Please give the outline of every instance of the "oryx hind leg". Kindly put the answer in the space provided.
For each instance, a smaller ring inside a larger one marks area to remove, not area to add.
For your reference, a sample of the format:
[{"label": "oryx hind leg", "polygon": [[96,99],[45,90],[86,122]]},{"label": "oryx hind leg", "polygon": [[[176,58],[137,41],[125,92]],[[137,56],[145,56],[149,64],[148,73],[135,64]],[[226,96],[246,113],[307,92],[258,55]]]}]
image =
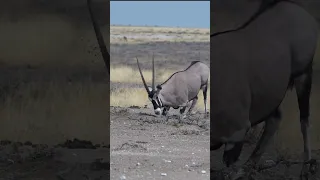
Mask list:
[{"label": "oryx hind leg", "polygon": [[207,113],[207,91],[208,85],[206,82],[206,84],[202,86],[203,95],[204,99],[204,104],[205,116]]},{"label": "oryx hind leg", "polygon": [[301,176],[305,177],[308,176],[309,170],[313,168],[309,167],[308,168],[308,163],[311,166],[310,162],[313,162],[311,158],[310,137],[309,118],[310,106],[309,108],[310,95],[312,84],[312,67],[310,66],[306,72],[300,76],[294,79],[294,83],[298,100],[298,102],[300,113],[300,118],[301,132],[303,137],[304,145],[304,159],[305,163],[304,164],[301,172]]}]

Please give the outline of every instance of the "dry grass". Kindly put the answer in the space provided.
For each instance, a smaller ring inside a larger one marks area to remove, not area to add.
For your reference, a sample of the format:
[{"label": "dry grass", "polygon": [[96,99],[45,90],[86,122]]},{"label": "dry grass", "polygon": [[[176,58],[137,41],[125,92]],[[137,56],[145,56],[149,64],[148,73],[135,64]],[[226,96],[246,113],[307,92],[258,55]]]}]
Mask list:
[{"label": "dry grass", "polygon": [[[140,85],[141,81],[142,83],[140,74],[137,68],[135,69],[132,68],[128,66],[123,66],[119,67],[111,67],[110,70],[110,81],[113,82],[120,82],[135,83],[139,83]],[[159,70],[156,70],[156,81],[162,82],[166,80],[170,75],[174,73],[173,71],[169,71],[161,69],[157,69]],[[152,71],[150,70],[143,70],[142,68],[143,74],[143,75],[147,83],[151,83],[152,81]]]},{"label": "dry grass", "polygon": [[[110,32],[111,44],[117,43],[121,44],[122,43],[126,43],[133,44],[151,42],[164,42],[162,41],[171,42],[210,42],[210,29],[200,28],[185,28],[163,27],[146,27],[124,26],[110,26]],[[124,36],[127,36],[127,41],[124,41]]]},{"label": "dry grass", "polygon": [[[152,104],[151,103],[148,98],[147,94],[144,88],[120,88],[110,93],[110,105],[113,106],[125,107],[136,106],[143,107],[146,105]],[[198,101],[195,107],[199,109],[199,110],[203,110],[204,109],[203,96],[202,91],[200,91],[198,97]],[[207,109],[210,109],[210,87],[207,92]]]},{"label": "dry grass", "polygon": [[50,82],[36,83],[31,82],[22,86],[13,94],[7,96],[5,102],[1,104],[0,115],[1,119],[0,124],[0,139],[8,139],[18,141],[31,141],[35,143],[41,143],[52,144],[61,142],[71,138],[76,138],[90,140],[97,143],[102,143],[109,144],[109,108],[109,100],[108,85],[89,82],[71,83],[55,81]]}]

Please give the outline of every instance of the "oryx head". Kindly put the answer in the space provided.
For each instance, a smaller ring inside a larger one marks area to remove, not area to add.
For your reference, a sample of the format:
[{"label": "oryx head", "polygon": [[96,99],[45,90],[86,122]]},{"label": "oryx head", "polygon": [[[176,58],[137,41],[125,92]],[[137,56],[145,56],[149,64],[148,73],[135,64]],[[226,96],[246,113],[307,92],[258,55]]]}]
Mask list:
[{"label": "oryx head", "polygon": [[161,99],[159,97],[159,93],[162,88],[159,84],[156,88],[154,83],[155,79],[154,61],[154,56],[153,54],[152,65],[152,85],[151,87],[147,86],[139,64],[138,58],[136,57],[137,62],[139,70],[142,80],[144,86],[148,94],[148,97],[151,102],[153,105],[155,114],[159,115],[161,113],[161,109],[163,106]]}]

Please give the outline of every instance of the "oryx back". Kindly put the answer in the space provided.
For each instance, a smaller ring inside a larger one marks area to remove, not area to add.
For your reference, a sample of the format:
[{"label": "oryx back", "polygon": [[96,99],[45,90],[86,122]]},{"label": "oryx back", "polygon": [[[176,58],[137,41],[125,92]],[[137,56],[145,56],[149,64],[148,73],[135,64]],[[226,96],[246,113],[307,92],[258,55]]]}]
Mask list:
[{"label": "oryx back", "polygon": [[182,71],[179,71],[170,76],[165,82],[161,84],[162,89],[160,93],[163,98],[164,103],[174,107],[180,106],[196,97],[198,95],[199,91],[203,85],[207,84],[209,76],[210,71],[209,67],[205,64],[199,61],[193,61],[188,68]]}]

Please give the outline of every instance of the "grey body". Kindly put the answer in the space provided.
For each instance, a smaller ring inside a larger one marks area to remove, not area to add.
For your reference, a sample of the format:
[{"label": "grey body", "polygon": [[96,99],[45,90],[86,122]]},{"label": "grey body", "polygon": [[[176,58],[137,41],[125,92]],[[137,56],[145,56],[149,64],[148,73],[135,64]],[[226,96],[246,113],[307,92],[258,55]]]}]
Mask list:
[{"label": "grey body", "polygon": [[197,96],[201,88],[203,90],[205,109],[206,113],[206,102],[208,82],[209,75],[210,71],[209,67],[205,64],[199,61],[193,61],[188,68],[182,71],[179,71],[173,74],[163,83],[154,87],[154,59],[153,62],[153,71],[152,86],[148,87],[145,82],[137,58],[137,61],[142,80],[148,94],[149,99],[152,103],[154,108],[155,114],[160,114],[163,107],[162,115],[167,115],[168,110],[172,107],[176,109],[181,107],[180,113],[185,117],[185,110],[188,106],[189,102],[192,101],[191,107],[188,111],[190,114],[196,103],[198,98]]},{"label": "grey body", "polygon": [[170,107],[177,108],[183,106],[187,103],[195,98],[198,94],[202,86],[207,85],[210,70],[207,65],[201,62],[196,62],[186,70],[175,73],[172,77],[165,82],[166,83],[161,84],[162,89],[159,93],[159,97],[160,97],[162,101],[164,106],[168,106]]},{"label": "grey body", "polygon": [[266,122],[265,130],[247,164],[257,164],[260,158],[277,128],[281,119],[281,115],[278,108],[282,101],[289,86],[294,84],[296,88],[299,103],[300,113],[301,130],[303,135],[304,143],[305,161],[311,160],[308,127],[309,105],[312,71],[312,63],[317,43],[318,31],[318,25],[314,18],[302,8],[296,4],[291,2],[281,1],[272,5],[259,15],[245,27],[237,30],[215,35],[211,37],[211,68],[212,78],[211,101],[213,108],[211,111],[211,141],[213,150],[219,148],[222,144],[226,145],[224,156],[224,161],[228,166],[237,161],[241,151],[243,143],[243,139],[250,127],[264,121]]}]

